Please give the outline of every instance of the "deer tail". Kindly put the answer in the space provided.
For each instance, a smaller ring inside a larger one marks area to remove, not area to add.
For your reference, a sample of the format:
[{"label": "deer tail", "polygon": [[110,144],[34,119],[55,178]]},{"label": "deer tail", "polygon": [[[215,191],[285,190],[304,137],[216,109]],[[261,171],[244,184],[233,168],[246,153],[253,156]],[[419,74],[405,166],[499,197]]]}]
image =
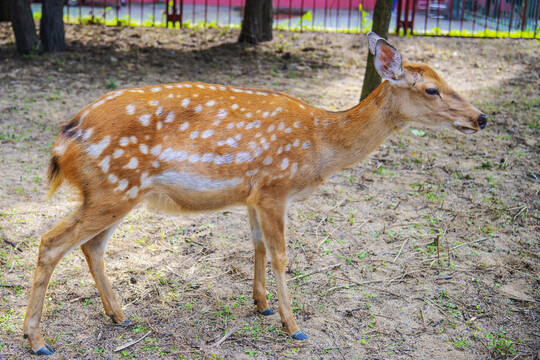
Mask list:
[{"label": "deer tail", "polygon": [[57,156],[53,155],[50,161],[48,171],[48,177],[50,189],[46,197],[47,200],[53,195],[63,182],[65,178],[65,175],[60,166]]}]

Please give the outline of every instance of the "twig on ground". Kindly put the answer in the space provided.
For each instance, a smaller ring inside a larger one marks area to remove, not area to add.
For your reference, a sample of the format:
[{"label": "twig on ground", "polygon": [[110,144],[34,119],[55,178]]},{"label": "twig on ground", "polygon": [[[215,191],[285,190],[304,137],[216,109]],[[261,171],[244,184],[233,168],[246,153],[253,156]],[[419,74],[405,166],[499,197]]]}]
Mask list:
[{"label": "twig on ground", "polygon": [[4,233],[2,233],[0,234],[2,238],[5,243],[11,246],[16,250],[20,252],[23,252],[23,250],[19,248],[19,245],[7,239],[7,235]]},{"label": "twig on ground", "polygon": [[140,338],[136,340],[134,340],[124,345],[118,347],[114,350],[112,351],[116,352],[120,351],[129,347],[141,341],[151,333],[152,332],[151,330],[148,332]]},{"label": "twig on ground", "polygon": [[287,280],[287,282],[289,282],[295,280],[299,280],[308,276],[321,272],[325,270],[330,269],[341,266],[341,264],[336,264],[328,266],[327,266],[320,269],[314,270],[308,273],[301,275],[295,277]]},{"label": "twig on ground", "polygon": [[409,238],[406,238],[401,247],[398,253],[393,261],[395,264],[396,259],[397,260],[401,253],[403,249],[407,242],[408,242]]},{"label": "twig on ground", "polygon": [[235,332],[236,332],[241,325],[242,324],[237,324],[237,325],[227,332],[221,339],[211,346],[212,347],[216,347],[220,345],[225,341]]}]

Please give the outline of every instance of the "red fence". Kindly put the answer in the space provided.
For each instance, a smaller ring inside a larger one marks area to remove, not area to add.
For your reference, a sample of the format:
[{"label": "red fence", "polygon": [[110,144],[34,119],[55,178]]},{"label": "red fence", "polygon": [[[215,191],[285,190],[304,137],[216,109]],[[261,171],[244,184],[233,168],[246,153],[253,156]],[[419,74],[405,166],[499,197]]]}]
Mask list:
[{"label": "red fence", "polygon": [[[391,29],[399,33],[409,33],[419,35],[449,35],[462,36],[540,38],[540,0],[394,0],[395,9],[392,16]],[[67,0],[64,11],[66,21],[85,24],[98,23],[109,25],[180,26],[240,26],[242,19],[245,0]],[[274,25],[275,29],[362,32],[369,31],[371,27],[372,13],[376,0],[273,0],[274,8]],[[40,3],[33,3],[32,8],[36,14],[40,13]]]}]

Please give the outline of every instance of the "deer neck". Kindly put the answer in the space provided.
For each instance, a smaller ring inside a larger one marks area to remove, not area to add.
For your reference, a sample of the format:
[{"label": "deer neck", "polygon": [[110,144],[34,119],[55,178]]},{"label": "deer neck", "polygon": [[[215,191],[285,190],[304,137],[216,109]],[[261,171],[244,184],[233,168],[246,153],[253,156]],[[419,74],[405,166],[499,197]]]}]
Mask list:
[{"label": "deer neck", "polygon": [[399,115],[399,105],[392,93],[392,88],[388,81],[383,81],[369,96],[356,106],[346,111],[340,112],[328,113],[327,128],[323,135],[325,145],[321,161],[323,177],[329,176],[336,171],[353,164],[363,159],[377,148],[390,135],[398,131],[404,126],[404,122]]}]

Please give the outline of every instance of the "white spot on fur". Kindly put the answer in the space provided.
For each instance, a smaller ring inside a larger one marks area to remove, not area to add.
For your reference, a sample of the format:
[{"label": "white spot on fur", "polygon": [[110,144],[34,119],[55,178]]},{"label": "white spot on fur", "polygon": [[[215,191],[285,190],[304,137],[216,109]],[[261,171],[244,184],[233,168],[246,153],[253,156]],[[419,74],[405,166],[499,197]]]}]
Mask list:
[{"label": "white spot on fur", "polygon": [[124,151],[125,150],[120,149],[116,149],[118,150],[115,150],[113,154],[113,158],[118,158],[123,155]]},{"label": "white spot on fur", "polygon": [[102,139],[99,143],[95,144],[89,145],[87,151],[90,156],[97,158],[103,152],[105,148],[107,148],[110,143],[110,136],[108,135]]},{"label": "white spot on fur", "polygon": [[266,118],[269,114],[268,110],[267,112],[266,110],[262,115],[263,118]]},{"label": "white spot on fur", "polygon": [[181,150],[176,150],[176,151],[171,148],[167,148],[160,154],[159,158],[160,160],[169,161],[183,161],[187,159],[188,155],[187,151]]},{"label": "white spot on fur", "polygon": [[156,111],[156,116],[161,117],[159,116],[163,115],[163,107],[158,107],[158,109]]},{"label": "white spot on fur", "polygon": [[189,123],[188,122],[184,122],[179,128],[179,130],[184,131],[189,127]]},{"label": "white spot on fur", "polygon": [[186,98],[182,100],[181,104],[184,108],[188,108],[187,107],[189,104],[190,103],[190,99],[189,99]]},{"label": "white spot on fur", "polygon": [[248,152],[240,152],[236,154],[236,158],[235,161],[236,163],[251,162],[253,159],[252,155]]},{"label": "white spot on fur", "polygon": [[196,86],[202,89],[206,88],[201,84],[196,84]]},{"label": "white spot on fur", "polygon": [[201,157],[201,161],[206,163],[210,162],[214,160],[214,155],[211,153],[207,153],[205,154]]},{"label": "white spot on fur", "polygon": [[259,146],[256,150],[255,148],[254,155],[254,157],[257,157],[262,154],[262,150]]},{"label": "white spot on fur", "polygon": [[109,174],[108,177],[109,182],[113,183],[113,184],[117,182],[118,180],[118,178],[113,174]]},{"label": "white spot on fur", "polygon": [[160,87],[153,87],[155,88],[151,88],[150,91],[156,93],[154,92],[158,92],[162,90],[162,88]]},{"label": "white spot on fur", "polygon": [[104,100],[100,100],[96,102],[90,107],[95,108],[101,105],[106,101]]},{"label": "white spot on fur", "polygon": [[158,155],[161,153],[162,146],[163,145],[159,144],[157,145],[153,147],[152,146],[151,152],[152,154],[157,156]]},{"label": "white spot on fur", "polygon": [[272,140],[270,141],[273,141],[277,139],[276,135],[274,134],[273,134],[270,139]]},{"label": "white spot on fur", "polygon": [[273,161],[272,157],[266,157],[263,162],[264,165],[268,165],[272,163]]},{"label": "white spot on fur", "polygon": [[128,115],[132,115],[134,114],[136,109],[135,105],[131,104],[130,104],[126,106],[126,111]]},{"label": "white spot on fur", "polygon": [[284,170],[288,167],[289,163],[289,162],[288,158],[284,158],[281,165],[281,169]]},{"label": "white spot on fur", "polygon": [[151,116],[151,114],[145,114],[141,116],[140,115],[139,120],[143,126],[148,126],[150,122]]},{"label": "white spot on fur", "polygon": [[162,125],[161,121],[158,121],[156,125],[157,130],[161,130],[162,129]]},{"label": "white spot on fur", "polygon": [[240,134],[238,134],[233,137],[237,140],[240,140],[242,138],[242,134],[238,133]]},{"label": "white spot on fur", "polygon": [[123,138],[120,138],[119,142],[120,146],[127,146],[129,143],[129,138],[125,137],[121,137]]},{"label": "white spot on fur", "polygon": [[277,153],[280,154],[283,152],[283,147],[279,147]]},{"label": "white spot on fur", "polygon": [[221,108],[218,112],[217,116],[221,118],[223,118],[229,113],[226,110],[222,109]]},{"label": "white spot on fur", "polygon": [[290,151],[291,147],[291,144],[287,144],[285,148],[286,151]]},{"label": "white spot on fur", "polygon": [[63,155],[65,151],[67,148],[66,144],[63,144],[56,146],[54,149],[55,154],[59,156]]},{"label": "white spot on fur", "polygon": [[234,138],[230,137],[232,138],[229,138],[224,142],[228,145],[232,147],[237,147],[238,143],[237,142]]},{"label": "white spot on fur", "polygon": [[234,158],[235,157],[231,154],[225,154],[227,155],[217,156],[216,156],[214,160],[214,164],[219,165],[228,164],[233,162]]},{"label": "white spot on fur", "polygon": [[[138,141],[136,137],[135,136],[131,136],[130,139],[131,142],[136,144]],[[148,138],[148,135],[147,136]]]},{"label": "white spot on fur", "polygon": [[211,100],[207,102],[206,105],[207,106],[211,107],[211,106],[215,105],[215,101],[213,100]]},{"label": "white spot on fur", "polygon": [[284,122],[281,122],[278,127],[278,131],[279,129],[280,131],[284,129],[285,127],[285,126]]},{"label": "white spot on fur", "polygon": [[140,189],[143,189],[151,186],[152,181],[152,177],[148,177],[148,172],[147,174],[146,172],[141,175],[140,184],[141,182]]},{"label": "white spot on fur", "polygon": [[299,146],[300,142],[298,139],[294,141],[293,146]]},{"label": "white spot on fur", "polygon": [[157,100],[150,100],[149,103],[149,105],[153,106],[157,106],[159,103],[159,101]]},{"label": "white spot on fur", "polygon": [[267,131],[267,132],[271,132],[274,131],[275,127],[272,123],[268,128]]},{"label": "white spot on fur", "polygon": [[201,134],[201,137],[205,139],[213,135],[214,134],[214,130],[210,129],[206,130]]},{"label": "white spot on fur", "polygon": [[102,159],[102,160],[99,164],[99,165],[102,169],[103,172],[106,173],[108,172],[110,164],[110,156],[107,156]]},{"label": "white spot on fur", "polygon": [[154,168],[158,168],[160,165],[159,160],[158,162],[157,160],[153,162],[152,165]]},{"label": "white spot on fur", "polygon": [[194,110],[195,113],[199,113],[202,109],[202,105],[199,105],[195,107]]},{"label": "white spot on fur", "polygon": [[236,123],[230,123],[227,125],[227,129],[233,129],[235,124]]},{"label": "white spot on fur", "polygon": [[300,123],[301,122],[297,121],[293,124],[294,127],[299,128],[300,127]]},{"label": "white spot on fur", "polygon": [[242,121],[236,124],[237,128],[242,128],[244,126],[244,122]]},{"label": "white spot on fur", "polygon": [[93,132],[93,130],[94,129],[90,128],[84,131],[82,136],[83,140],[86,140],[90,138]]},{"label": "white spot on fur", "polygon": [[140,144],[140,149],[141,153],[146,154],[148,154],[148,146],[145,144]]},{"label": "white spot on fur", "polygon": [[292,131],[292,129],[291,128],[287,128],[283,131],[286,133],[291,133]]},{"label": "white spot on fur", "polygon": [[212,90],[216,90],[216,87],[214,86],[210,86],[208,87]]},{"label": "white spot on fur", "polygon": [[126,189],[129,183],[128,180],[124,179],[122,180],[120,180],[117,187],[116,186],[115,190],[119,190],[122,191]]},{"label": "white spot on fur", "polygon": [[201,158],[199,154],[191,154],[193,155],[189,156],[189,162],[192,163],[198,162],[200,159]]},{"label": "white spot on fur", "polygon": [[138,192],[138,187],[136,186],[134,186],[126,192],[126,195],[130,198],[135,198],[137,196]]},{"label": "white spot on fur", "polygon": [[138,165],[138,159],[134,157],[132,157],[129,162],[129,163],[124,166],[124,168],[131,169],[136,169]]},{"label": "white spot on fur", "polygon": [[236,109],[240,106],[238,104],[234,104],[230,107],[234,110]]},{"label": "white spot on fur", "polygon": [[257,142],[251,141],[248,143],[248,146],[252,149],[256,148],[257,144],[255,143]]},{"label": "white spot on fur", "polygon": [[191,138],[194,139],[198,137],[199,135],[199,131],[193,131],[190,135]]},{"label": "white spot on fur", "polygon": [[292,178],[295,173],[296,173],[298,165],[297,163],[293,163],[291,166],[291,172],[290,177]]}]

